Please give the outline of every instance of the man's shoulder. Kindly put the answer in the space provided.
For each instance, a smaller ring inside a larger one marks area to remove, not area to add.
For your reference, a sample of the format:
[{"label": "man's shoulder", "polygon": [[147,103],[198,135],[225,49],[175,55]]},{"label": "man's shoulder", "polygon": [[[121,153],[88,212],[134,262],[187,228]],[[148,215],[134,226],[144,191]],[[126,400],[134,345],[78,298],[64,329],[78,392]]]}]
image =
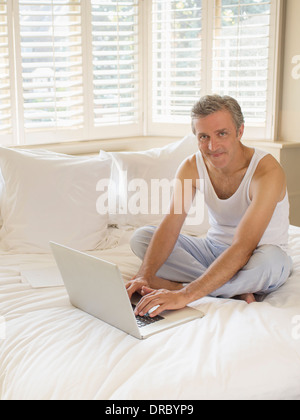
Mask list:
[{"label": "man's shoulder", "polygon": [[284,170],[280,164],[272,155],[269,154],[262,158],[258,165],[251,182],[250,193],[254,193],[257,187],[265,191],[266,189],[277,190],[280,192],[282,197],[286,191],[286,178]]},{"label": "man's shoulder", "polygon": [[260,161],[257,166],[255,173],[255,176],[258,177],[267,176],[267,177],[276,175],[279,176],[283,176],[284,178],[284,171],[282,167],[278,161],[270,154],[266,154]]},{"label": "man's shoulder", "polygon": [[181,172],[188,173],[197,171],[197,154],[194,154],[185,159],[180,166],[179,169]]},{"label": "man's shoulder", "polygon": [[185,179],[190,179],[196,182],[196,181],[199,177],[197,166],[197,157],[195,153],[194,155],[190,156],[183,161],[178,170],[177,174],[177,178],[184,180]]}]

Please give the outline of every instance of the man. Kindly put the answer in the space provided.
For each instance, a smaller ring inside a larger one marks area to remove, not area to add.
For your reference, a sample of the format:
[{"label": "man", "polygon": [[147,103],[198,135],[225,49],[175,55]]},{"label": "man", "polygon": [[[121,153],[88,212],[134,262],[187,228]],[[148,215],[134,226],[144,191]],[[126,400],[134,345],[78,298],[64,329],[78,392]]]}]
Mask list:
[{"label": "man", "polygon": [[[256,302],[255,294],[266,294],[275,290],[285,283],[291,273],[293,263],[287,253],[289,218],[289,207],[286,180],[283,170],[277,161],[270,155],[259,150],[247,147],[241,143],[244,130],[244,118],[240,107],[236,100],[230,97],[214,95],[202,98],[192,109],[192,127],[198,141],[199,153],[185,160],[179,169],[176,178],[181,190],[175,190],[169,212],[158,228],[146,227],[138,230],[133,237],[131,243],[132,249],[143,261],[137,276],[125,286],[130,298],[135,291],[143,296],[136,308],[136,314],[142,316],[150,311],[153,317],[165,310],[179,309],[207,295],[218,297],[243,299],[248,303]],[[194,238],[182,235],[180,233],[196,190],[199,186],[200,179],[205,199],[209,211],[211,227],[205,239]],[[193,194],[187,206],[187,193],[184,180],[192,180]],[[182,200],[182,213],[175,210],[179,200]]]}]

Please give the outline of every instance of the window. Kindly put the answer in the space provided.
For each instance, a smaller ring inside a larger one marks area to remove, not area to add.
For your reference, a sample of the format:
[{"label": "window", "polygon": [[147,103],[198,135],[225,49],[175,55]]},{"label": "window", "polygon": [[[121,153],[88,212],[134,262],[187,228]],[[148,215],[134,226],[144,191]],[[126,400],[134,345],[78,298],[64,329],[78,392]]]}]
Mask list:
[{"label": "window", "polygon": [[241,103],[247,119],[248,137],[270,139],[274,130],[273,121],[276,105],[277,61],[281,0],[51,0],[0,0],[0,144],[29,144],[149,135],[184,136],[190,129],[190,110],[196,100],[202,95],[213,92],[235,96]]},{"label": "window", "polygon": [[212,73],[212,90],[221,94],[225,94],[235,97],[240,103],[244,113],[247,127],[250,133],[250,137],[267,138],[272,138],[272,124],[273,112],[272,108],[274,88],[272,81],[274,80],[275,41],[274,20],[276,14],[273,6],[275,2],[263,0],[255,1],[219,0],[215,2],[213,42]]},{"label": "window", "polygon": [[18,43],[20,50],[20,71],[18,80],[20,93],[22,97],[23,112],[22,113],[25,135],[35,132],[69,129],[81,129],[84,124],[83,69],[83,54],[81,16],[81,7],[80,0],[64,1],[37,1],[18,0]]},{"label": "window", "polygon": [[153,93],[152,108],[152,117],[154,122],[185,122],[190,115],[190,111],[194,103],[201,95],[204,90],[202,74],[203,63],[202,56],[203,37],[202,28],[202,1],[190,0],[184,2],[168,0],[154,0],[152,10],[153,37],[152,42],[153,46],[152,55],[153,77],[151,89]]},{"label": "window", "polygon": [[93,67],[94,115],[95,126],[107,125],[124,124],[138,122],[138,99],[139,71],[138,40],[138,3],[135,1],[118,2],[98,0],[92,0]]},{"label": "window", "polygon": [[13,86],[11,85],[11,81],[14,75],[10,53],[11,27],[8,18],[11,12],[7,0],[0,0],[0,143],[5,144],[13,144],[13,111],[12,106]]},{"label": "window", "polygon": [[29,144],[96,139],[141,134],[141,118],[139,102],[140,67],[139,44],[139,15],[138,0],[0,0],[0,61],[1,71],[0,98],[0,144]]},{"label": "window", "polygon": [[187,130],[190,123],[190,111],[194,102],[203,95],[213,93],[232,96],[239,100],[244,112],[247,125],[246,136],[253,139],[271,139],[274,134],[273,120],[275,103],[276,65],[279,23],[280,1],[274,0],[193,0],[180,1],[176,0],[153,0],[152,15],[152,75],[153,94],[152,94],[150,131],[155,135],[163,130],[165,134],[183,133],[181,127]]}]

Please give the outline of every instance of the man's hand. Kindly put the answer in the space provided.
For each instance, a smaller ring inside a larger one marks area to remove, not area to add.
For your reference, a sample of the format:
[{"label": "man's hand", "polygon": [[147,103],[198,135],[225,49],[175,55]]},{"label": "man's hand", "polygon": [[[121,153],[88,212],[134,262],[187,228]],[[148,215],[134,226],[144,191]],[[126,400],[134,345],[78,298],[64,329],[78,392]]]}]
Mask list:
[{"label": "man's hand", "polygon": [[181,309],[185,307],[189,303],[186,298],[185,294],[183,290],[177,291],[171,291],[163,289],[158,290],[154,290],[146,286],[143,286],[140,294],[144,296],[137,305],[135,309],[135,315],[143,316],[149,312],[153,308],[157,307],[150,315],[150,317],[154,317],[158,315],[162,312],[166,310],[172,310]]},{"label": "man's hand", "polygon": [[126,289],[129,296],[129,299],[131,299],[133,294],[136,292],[143,296],[143,287],[149,287],[149,284],[147,280],[143,277],[136,276],[130,281],[126,284]]}]

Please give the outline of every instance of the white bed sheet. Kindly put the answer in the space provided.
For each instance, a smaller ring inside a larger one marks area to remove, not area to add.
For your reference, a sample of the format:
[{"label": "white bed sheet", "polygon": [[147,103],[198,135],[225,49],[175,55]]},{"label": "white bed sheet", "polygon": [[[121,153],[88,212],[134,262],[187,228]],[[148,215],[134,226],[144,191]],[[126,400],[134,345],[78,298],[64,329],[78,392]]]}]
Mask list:
[{"label": "white bed sheet", "polygon": [[[161,333],[144,341],[140,341],[70,306],[64,287],[33,289],[26,283],[21,282],[20,267],[53,263],[53,258],[48,255],[0,255],[0,316],[5,319],[6,336],[0,343],[0,396],[1,400],[16,399],[100,399],[141,400],[180,399],[184,400],[215,399],[300,399],[300,228],[290,227],[290,241],[294,266],[294,273],[287,283],[279,290],[265,298],[263,302],[250,305],[240,301],[216,299],[207,297],[193,304],[207,315],[203,318]],[[136,273],[140,263],[129,249],[127,232],[117,248],[92,253],[118,264],[126,280]]]}]

